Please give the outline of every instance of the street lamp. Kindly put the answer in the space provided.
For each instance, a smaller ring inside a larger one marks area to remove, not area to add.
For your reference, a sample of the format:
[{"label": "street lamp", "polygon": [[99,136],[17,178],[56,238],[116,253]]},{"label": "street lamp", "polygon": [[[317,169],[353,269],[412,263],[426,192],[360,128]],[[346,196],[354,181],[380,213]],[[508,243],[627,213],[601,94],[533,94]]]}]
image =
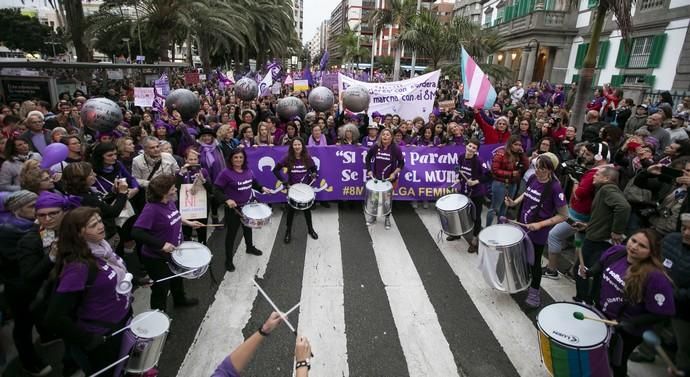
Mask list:
[{"label": "street lamp", "polygon": [[127,45],[128,57],[128,59],[131,63],[131,54],[130,43],[130,38],[122,38],[122,41],[126,43]]}]

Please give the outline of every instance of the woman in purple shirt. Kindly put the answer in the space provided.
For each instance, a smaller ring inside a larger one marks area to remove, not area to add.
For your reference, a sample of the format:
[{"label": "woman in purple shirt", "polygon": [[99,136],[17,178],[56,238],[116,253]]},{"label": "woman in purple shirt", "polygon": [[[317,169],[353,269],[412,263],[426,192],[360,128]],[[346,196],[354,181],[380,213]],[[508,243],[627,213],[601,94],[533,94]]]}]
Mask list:
[{"label": "woman in purple shirt", "polygon": [[[182,241],[182,224],[198,229],[204,225],[199,222],[182,219],[181,215],[175,204],[177,198],[176,177],[171,175],[161,175],[151,180],[147,189],[147,203],[134,224],[131,236],[142,245],[141,252],[141,259],[150,277],[155,281],[174,275],[168,266],[171,261],[171,254]],[[166,311],[168,291],[172,293],[174,305],[178,307],[192,306],[197,304],[199,300],[187,298],[184,291],[183,281],[181,277],[176,277],[153,285],[151,289],[150,305],[152,309]]]},{"label": "woman in purple shirt", "polygon": [[465,145],[464,128],[455,122],[450,122],[448,128],[447,145]]},{"label": "woman in purple shirt", "polygon": [[232,151],[228,157],[227,162],[228,167],[224,169],[214,183],[215,198],[224,198],[226,206],[224,220],[226,231],[225,244],[226,260],[225,264],[226,270],[231,272],[235,270],[233,259],[236,250],[234,244],[236,233],[241,225],[246,246],[246,252],[253,255],[262,255],[261,251],[254,246],[252,236],[252,229],[241,224],[240,209],[254,198],[253,190],[261,190],[265,193],[270,193],[269,189],[260,185],[253,175],[247,164],[246,152],[240,147]]},{"label": "woman in purple shirt", "polygon": [[527,225],[524,228],[534,247],[534,259],[531,270],[532,278],[531,286],[525,304],[530,307],[535,308],[540,307],[540,284],[542,275],[541,264],[542,254],[551,228],[555,225],[564,221],[568,218],[567,205],[563,191],[559,182],[553,174],[558,164],[558,159],[553,153],[547,152],[537,158],[535,175],[527,182],[525,192],[513,201],[508,195],[504,198],[506,206],[513,207],[522,203],[517,221]]},{"label": "woman in purple shirt", "polygon": [[[368,179],[389,180],[395,186],[400,173],[404,165],[404,157],[400,148],[395,142],[393,135],[390,129],[383,129],[378,141],[369,149],[366,155],[365,162]],[[390,213],[385,218],[385,229],[391,229],[390,218]],[[371,217],[367,215],[366,224],[371,225],[376,221],[376,217]]]},{"label": "woman in purple shirt", "polygon": [[433,128],[429,127],[424,127],[420,132],[419,136],[415,139],[415,145],[420,146],[437,146],[441,143],[440,139],[436,136],[434,136],[434,132]]},{"label": "woman in purple shirt", "polygon": [[642,341],[642,333],[654,324],[670,318],[675,314],[673,283],[666,273],[662,262],[660,241],[655,231],[648,229],[641,229],[632,235],[625,245],[616,245],[604,252],[600,260],[587,273],[587,277],[602,276],[597,307],[610,319],[617,320],[616,333],[609,348],[622,350],[619,361],[611,358],[614,377],[627,377],[627,364],[630,354]]},{"label": "woman in purple shirt", "polygon": [[56,288],[51,297],[50,307],[46,316],[46,322],[65,342],[67,350],[79,365],[86,375],[90,375],[119,359],[123,333],[112,336],[107,336],[125,326],[131,317],[131,293],[117,293],[116,288],[125,277],[127,270],[123,260],[115,254],[105,239],[105,228],[98,209],[91,207],[79,207],[65,214],[60,226],[55,265],[55,270],[57,277]]},{"label": "woman in purple shirt", "polygon": [[308,143],[309,146],[328,146],[327,141],[325,136],[323,135],[321,125],[317,124],[312,127],[311,134],[311,136],[309,136]]},{"label": "woman in purple shirt", "polygon": [[[305,183],[309,184],[317,175],[317,170],[316,166],[303,142],[301,138],[295,138],[290,145],[286,158],[275,166],[273,173],[283,184],[286,188],[294,184],[301,183]],[[284,239],[284,243],[290,243],[291,239],[291,232],[295,211],[289,204],[286,208],[287,219],[286,224],[286,233]],[[306,209],[302,211],[304,213],[309,235],[314,239],[318,239],[318,235],[314,230],[312,222],[312,218],[310,209]],[[284,169],[286,174],[282,175]]]}]

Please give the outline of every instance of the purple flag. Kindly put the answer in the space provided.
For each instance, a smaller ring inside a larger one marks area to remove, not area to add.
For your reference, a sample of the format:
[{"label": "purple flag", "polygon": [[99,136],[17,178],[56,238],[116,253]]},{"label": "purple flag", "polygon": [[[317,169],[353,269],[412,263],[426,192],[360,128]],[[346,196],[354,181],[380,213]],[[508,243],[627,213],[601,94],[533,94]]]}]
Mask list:
[{"label": "purple flag", "polygon": [[279,81],[282,68],[281,63],[274,59],[273,62],[269,63],[266,67],[267,71],[271,73],[273,82],[274,81]]},{"label": "purple flag", "polygon": [[216,71],[218,77],[219,85],[220,90],[224,91],[226,87],[232,85],[232,81],[219,69],[221,68],[217,68]]},{"label": "purple flag", "polygon": [[320,61],[320,71],[324,71],[329,61],[329,53],[327,49],[322,56],[322,57]]},{"label": "purple flag", "polygon": [[313,84],[313,79],[311,71],[309,66],[307,65],[306,69],[305,67],[303,78],[307,80],[310,87],[313,87],[314,83]]}]

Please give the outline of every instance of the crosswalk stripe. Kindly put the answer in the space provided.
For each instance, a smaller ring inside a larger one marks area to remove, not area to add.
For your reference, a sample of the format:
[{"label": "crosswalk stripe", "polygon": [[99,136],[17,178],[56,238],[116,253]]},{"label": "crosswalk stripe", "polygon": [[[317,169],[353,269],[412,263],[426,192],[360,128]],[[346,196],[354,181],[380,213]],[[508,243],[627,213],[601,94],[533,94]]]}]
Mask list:
[{"label": "crosswalk stripe", "polygon": [[[208,310],[196,334],[194,342],[190,347],[177,373],[177,377],[202,376],[209,376],[221,361],[236,347],[243,342],[244,338],[242,331],[250,318],[252,305],[257,295],[257,290],[250,281],[255,275],[260,277],[264,276],[276,235],[281,222],[282,212],[274,210],[270,224],[258,230],[254,230],[254,244],[265,253],[261,256],[247,255],[245,241],[240,241],[234,260],[237,270],[231,273],[227,271],[216,293],[215,298]],[[222,254],[218,258],[225,258]]]},{"label": "crosswalk stripe", "polygon": [[325,224],[339,224],[338,208],[313,210],[313,221],[316,225],[319,236],[318,241],[308,238],[305,259],[298,333],[307,336],[313,349],[320,355],[312,359],[311,366],[311,373],[316,376],[349,376],[347,349],[347,340],[345,332],[343,281],[343,269],[340,243],[335,241],[339,239],[339,228]]},{"label": "crosswalk stripe", "polygon": [[448,343],[442,331],[434,308],[429,300],[426,290],[409,255],[405,244],[395,223],[395,219],[391,216],[391,230],[385,230],[383,222],[379,221],[374,225],[369,227],[369,232],[372,240],[377,263],[387,293],[395,323],[399,333],[400,342],[406,357],[410,376],[460,376],[459,371]]},{"label": "crosswalk stripe", "polygon": [[[443,241],[436,243],[442,254],[457,276],[478,310],[514,366],[521,376],[548,376],[539,359],[539,349],[536,331],[528,317],[524,315],[519,306],[510,295],[490,288],[485,282],[478,267],[478,256],[466,252],[467,244],[464,240],[451,242]],[[441,230],[441,226],[437,213],[433,210],[426,210],[418,209],[416,212],[430,235],[435,238]]]}]

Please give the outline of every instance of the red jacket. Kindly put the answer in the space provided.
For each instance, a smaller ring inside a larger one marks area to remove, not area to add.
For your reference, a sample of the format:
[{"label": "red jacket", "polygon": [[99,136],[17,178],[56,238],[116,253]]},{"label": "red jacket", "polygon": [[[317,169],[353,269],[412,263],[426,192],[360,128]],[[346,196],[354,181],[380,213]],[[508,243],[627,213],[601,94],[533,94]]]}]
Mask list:
[{"label": "red jacket", "polygon": [[587,171],[581,178],[577,189],[574,191],[570,201],[571,208],[577,212],[584,215],[589,215],[591,212],[592,203],[595,195],[595,186],[593,182],[594,176],[598,169],[594,168]]},{"label": "red jacket", "polygon": [[[515,161],[510,161],[505,154],[505,149],[503,148],[497,151],[492,160],[492,164],[491,169],[494,180],[508,184],[513,183],[518,183],[526,170],[529,166],[529,161],[526,155],[522,154],[519,160]],[[513,175],[514,170],[520,172],[518,176]],[[518,166],[519,163],[522,166]]]},{"label": "red jacket", "polygon": [[507,127],[505,131],[500,132],[493,126],[487,123],[482,117],[480,113],[475,113],[475,119],[483,131],[485,144],[504,144],[511,135]]}]

